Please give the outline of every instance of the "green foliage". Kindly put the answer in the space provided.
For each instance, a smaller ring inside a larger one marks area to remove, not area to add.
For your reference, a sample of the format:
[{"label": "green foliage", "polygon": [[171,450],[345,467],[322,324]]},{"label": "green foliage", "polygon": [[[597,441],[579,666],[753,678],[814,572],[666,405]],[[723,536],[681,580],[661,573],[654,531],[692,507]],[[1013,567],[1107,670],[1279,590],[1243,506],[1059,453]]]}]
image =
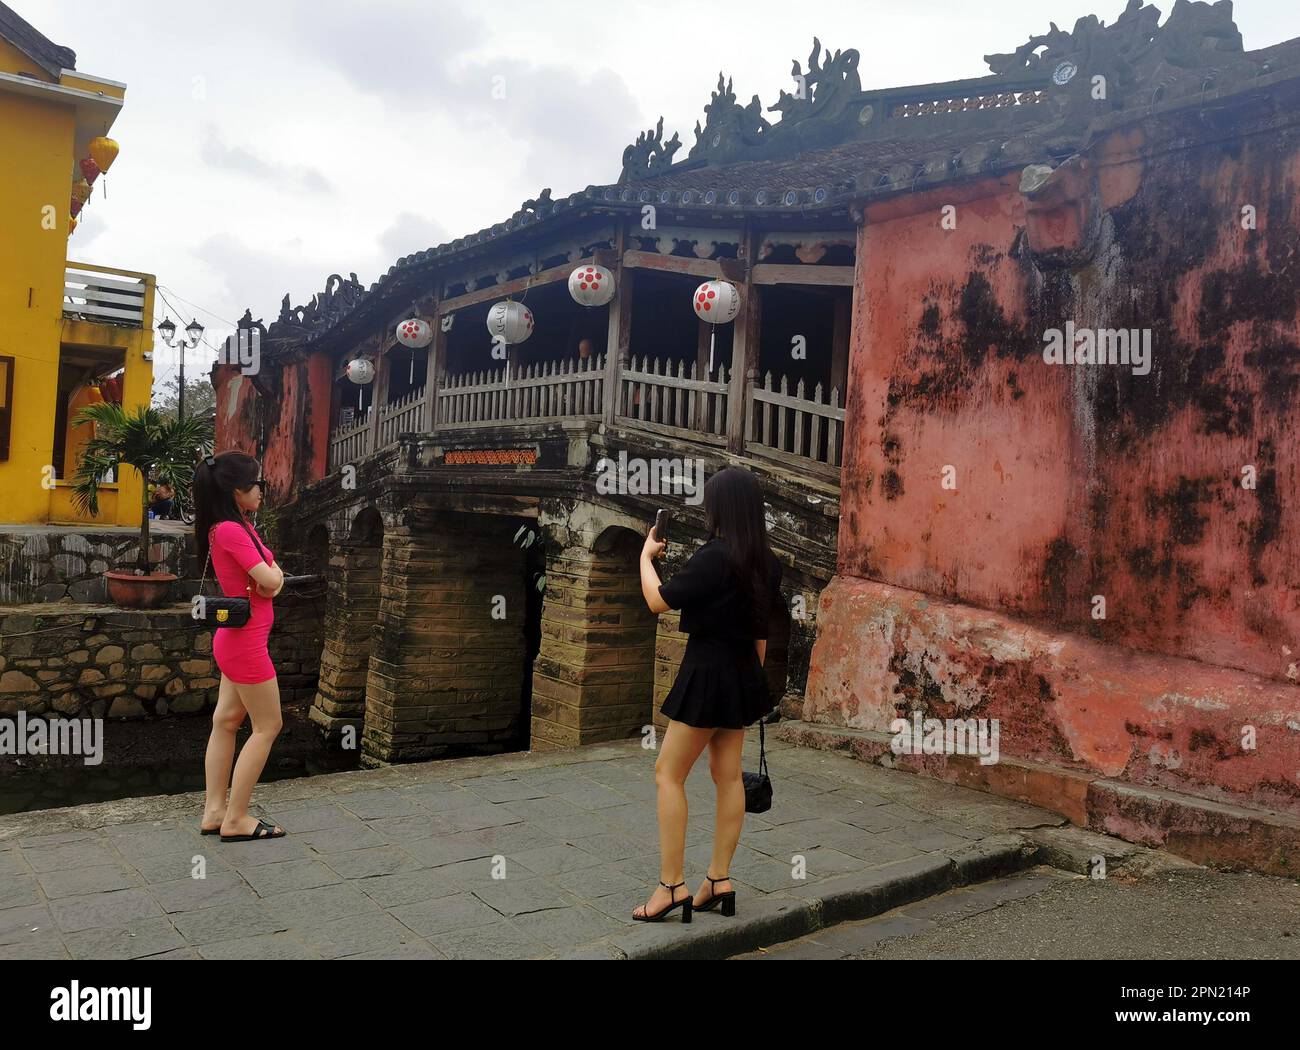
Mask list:
[{"label": "green foliage", "polygon": [[[179,491],[189,491],[197,456],[213,442],[212,423],[206,419],[189,417],[182,422],[167,418],[151,407],[140,406],[131,414],[118,404],[103,402],[83,408],[73,420],[76,425],[95,424],[96,433],[85,446],[73,477],[73,497],[82,513],[99,514],[99,480],[110,470],[125,465],[133,467],[143,478],[146,506],[149,481],[168,482]],[[148,520],[142,509],[140,564],[148,569]]]},{"label": "green foliage", "polygon": [[[205,374],[194,378],[187,379],[185,386],[185,415],[211,420],[215,417],[216,393],[211,381]],[[175,419],[178,415],[179,389],[179,377],[174,375],[158,385],[153,394],[153,406],[164,418]]]}]

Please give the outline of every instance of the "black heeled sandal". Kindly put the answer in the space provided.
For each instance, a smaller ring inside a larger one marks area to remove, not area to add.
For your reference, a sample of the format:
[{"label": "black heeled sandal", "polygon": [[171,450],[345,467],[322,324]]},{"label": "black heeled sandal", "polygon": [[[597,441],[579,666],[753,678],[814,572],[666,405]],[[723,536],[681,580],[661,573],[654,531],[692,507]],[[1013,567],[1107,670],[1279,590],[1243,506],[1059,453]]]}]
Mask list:
[{"label": "black heeled sandal", "polygon": [[[713,895],[703,904],[693,906],[698,911],[710,911],[718,902],[722,902],[721,914],[730,917],[735,916],[735,902],[736,894],[734,889],[720,894]],[[716,879],[706,874],[706,878],[713,884],[729,880],[729,876],[724,876]]]},{"label": "black heeled sandal", "polygon": [[[668,913],[679,907],[683,908],[681,919],[683,923],[691,922],[693,902],[693,896],[689,894],[681,901],[675,901],[654,914],[637,915],[634,909],[633,916],[634,920],[641,921],[663,921]],[[669,886],[660,880],[658,884],[670,890],[670,896],[675,888],[686,885],[685,881]]]}]

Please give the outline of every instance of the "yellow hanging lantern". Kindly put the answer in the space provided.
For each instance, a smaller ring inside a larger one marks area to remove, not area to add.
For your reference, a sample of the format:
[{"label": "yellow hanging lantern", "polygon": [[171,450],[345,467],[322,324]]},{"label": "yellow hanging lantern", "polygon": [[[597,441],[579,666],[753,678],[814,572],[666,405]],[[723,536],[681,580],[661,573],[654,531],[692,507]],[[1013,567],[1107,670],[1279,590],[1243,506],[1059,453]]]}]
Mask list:
[{"label": "yellow hanging lantern", "polygon": [[69,216],[69,224],[68,235],[71,236],[75,231],[79,223],[77,216]]},{"label": "yellow hanging lantern", "polygon": [[91,196],[92,192],[92,188],[90,184],[86,179],[82,178],[74,182],[72,189],[72,198],[84,204]]},{"label": "yellow hanging lantern", "polygon": [[89,154],[102,172],[108,172],[119,153],[119,144],[111,138],[101,136],[93,139],[89,146]]}]

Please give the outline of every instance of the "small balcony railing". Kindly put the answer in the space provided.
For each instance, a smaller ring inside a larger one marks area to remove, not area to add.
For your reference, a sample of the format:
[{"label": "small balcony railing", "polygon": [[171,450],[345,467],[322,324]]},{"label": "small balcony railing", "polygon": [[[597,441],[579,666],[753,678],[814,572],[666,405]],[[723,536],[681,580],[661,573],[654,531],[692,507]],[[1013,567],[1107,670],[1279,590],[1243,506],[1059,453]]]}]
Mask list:
[{"label": "small balcony railing", "polygon": [[84,264],[70,263],[65,274],[64,315],[75,319],[134,327],[143,327],[145,323],[145,310],[151,277]]}]

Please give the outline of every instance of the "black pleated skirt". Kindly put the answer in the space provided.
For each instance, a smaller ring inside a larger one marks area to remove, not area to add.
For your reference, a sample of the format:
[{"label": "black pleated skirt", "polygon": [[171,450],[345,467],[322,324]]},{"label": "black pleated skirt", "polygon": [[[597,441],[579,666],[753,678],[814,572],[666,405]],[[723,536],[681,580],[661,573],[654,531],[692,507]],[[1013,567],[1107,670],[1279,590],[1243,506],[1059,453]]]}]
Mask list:
[{"label": "black pleated skirt", "polygon": [[776,706],[752,640],[740,641],[692,634],[688,638],[686,649],[674,683],[660,708],[665,717],[699,728],[745,728],[771,712]]}]

